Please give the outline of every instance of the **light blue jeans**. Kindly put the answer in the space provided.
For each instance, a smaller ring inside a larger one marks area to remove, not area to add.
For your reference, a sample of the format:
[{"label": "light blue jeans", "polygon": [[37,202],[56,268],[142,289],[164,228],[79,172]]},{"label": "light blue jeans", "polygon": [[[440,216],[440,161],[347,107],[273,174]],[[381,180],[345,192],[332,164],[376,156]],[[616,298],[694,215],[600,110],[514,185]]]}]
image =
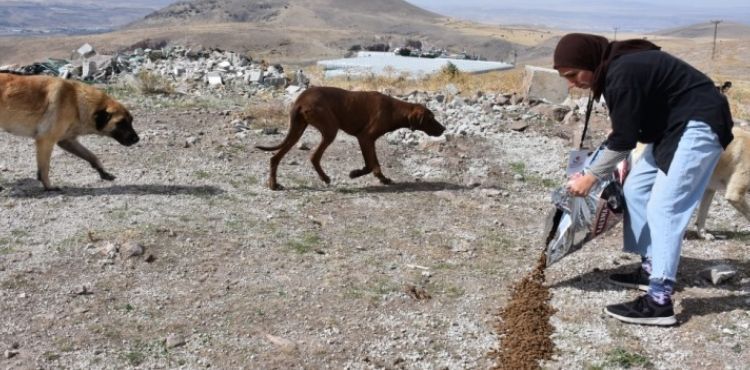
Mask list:
[{"label": "light blue jeans", "polygon": [[701,199],[723,150],[717,136],[706,123],[698,121],[689,121],[677,148],[667,174],[657,168],[651,145],[647,145],[640,160],[634,166],[625,181],[624,189],[627,211],[624,218],[624,247],[626,251],[649,257],[652,265],[651,280],[663,281],[665,279],[675,281],[681,251],[682,241],[693,212]]}]

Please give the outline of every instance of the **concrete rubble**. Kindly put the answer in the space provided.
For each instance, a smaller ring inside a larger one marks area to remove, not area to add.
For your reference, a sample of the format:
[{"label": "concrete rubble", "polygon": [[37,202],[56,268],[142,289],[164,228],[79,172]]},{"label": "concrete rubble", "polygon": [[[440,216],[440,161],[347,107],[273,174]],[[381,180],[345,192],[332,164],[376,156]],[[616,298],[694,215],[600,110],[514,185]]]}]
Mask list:
[{"label": "concrete rubble", "polygon": [[[263,62],[257,62],[239,53],[229,51],[202,49],[193,49],[180,46],[168,46],[161,49],[146,49],[138,48],[125,52],[120,52],[110,55],[99,54],[89,43],[83,45],[71,54],[70,60],[60,59],[49,59],[44,62],[36,62],[29,65],[9,65],[0,67],[0,69],[30,74],[42,74],[99,83],[110,83],[127,76],[134,76],[146,71],[169,80],[177,86],[177,90],[189,90],[200,85],[207,87],[217,87],[231,85],[258,85],[284,89],[290,83],[280,65],[267,65]],[[306,87],[310,80],[300,71],[295,71],[292,83]]]}]

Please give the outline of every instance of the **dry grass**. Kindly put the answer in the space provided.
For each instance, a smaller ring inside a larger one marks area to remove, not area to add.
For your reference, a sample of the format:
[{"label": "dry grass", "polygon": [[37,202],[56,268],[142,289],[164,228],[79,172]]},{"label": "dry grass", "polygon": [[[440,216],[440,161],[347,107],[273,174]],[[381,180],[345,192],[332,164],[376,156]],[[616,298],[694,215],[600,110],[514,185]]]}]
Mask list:
[{"label": "dry grass", "polygon": [[166,77],[160,75],[148,70],[142,70],[139,72],[126,82],[126,88],[137,91],[144,95],[152,95],[157,94],[170,95],[175,92],[174,83]]},{"label": "dry grass", "polygon": [[727,94],[733,116],[735,118],[750,120],[750,81],[732,81],[733,85]]},{"label": "dry grass", "polygon": [[288,113],[289,107],[277,99],[270,99],[247,105],[243,111],[237,114],[237,118],[250,121],[254,127],[259,127],[263,128],[268,127],[273,127],[282,128],[288,126]]},{"label": "dry grass", "polygon": [[470,74],[454,71],[449,68],[444,68],[441,72],[422,78],[413,78],[408,74],[399,74],[392,72],[382,76],[370,75],[356,79],[352,79],[344,77],[324,78],[321,68],[315,67],[306,72],[311,78],[311,82],[315,85],[321,85],[338,87],[350,90],[371,90],[385,92],[395,95],[407,93],[414,90],[431,91],[441,91],[447,84],[452,84],[458,88],[462,94],[473,94],[478,91],[492,91],[505,93],[521,91],[523,77],[523,68],[516,68],[511,70],[490,72],[482,74]]}]

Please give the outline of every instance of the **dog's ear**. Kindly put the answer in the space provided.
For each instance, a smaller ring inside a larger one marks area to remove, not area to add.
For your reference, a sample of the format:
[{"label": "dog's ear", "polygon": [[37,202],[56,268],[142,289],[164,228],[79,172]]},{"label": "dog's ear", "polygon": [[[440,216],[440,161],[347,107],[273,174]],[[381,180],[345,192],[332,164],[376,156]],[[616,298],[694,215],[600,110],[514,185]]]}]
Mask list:
[{"label": "dog's ear", "polygon": [[109,121],[111,117],[111,116],[106,110],[102,109],[103,110],[96,111],[94,114],[94,119],[96,128],[100,131],[106,126]]},{"label": "dog's ear", "polygon": [[413,127],[417,127],[421,126],[424,121],[426,113],[426,109],[420,105],[416,105],[412,110],[408,117],[410,123]]}]

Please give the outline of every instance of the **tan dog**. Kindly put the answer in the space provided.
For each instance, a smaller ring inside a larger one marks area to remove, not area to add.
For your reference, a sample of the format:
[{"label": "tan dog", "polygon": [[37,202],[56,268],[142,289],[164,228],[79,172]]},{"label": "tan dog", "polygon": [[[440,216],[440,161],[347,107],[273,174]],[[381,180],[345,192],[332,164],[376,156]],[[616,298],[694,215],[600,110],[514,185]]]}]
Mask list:
[{"label": "tan dog", "polygon": [[[724,198],[750,222],[750,208],[744,197],[750,188],[750,132],[734,127],[732,131],[734,139],[721,155],[719,161],[701,201],[697,214],[695,224],[700,237],[706,239],[713,239],[712,235],[705,230],[705,223],[710,205],[717,190],[725,190]],[[635,163],[640,157],[645,146],[639,143],[632,153],[632,162]]]},{"label": "tan dog", "polygon": [[696,222],[696,226],[701,237],[710,239],[714,237],[705,231],[705,222],[711,202],[717,190],[725,190],[724,198],[750,222],[750,209],[745,197],[750,187],[750,132],[734,127],[732,131],[734,138],[722,154],[699,206]]},{"label": "tan dog", "polygon": [[301,137],[308,124],[319,130],[322,136],[322,141],[311,156],[311,162],[322,181],[330,185],[330,179],[321,168],[320,161],[325,150],[335,138],[339,129],[357,138],[364,158],[365,168],[352,170],[349,176],[354,179],[372,172],[384,185],[392,182],[383,175],[376,155],[375,142],[382,135],[400,128],[409,128],[413,130],[420,130],[431,136],[439,136],[446,130],[434,117],[433,113],[423,105],[405,102],[377,92],[356,92],[330,87],[312,87],[300,94],[290,111],[290,125],[288,134],[280,144],[273,146],[255,146],[262,150],[269,151],[280,150],[270,159],[270,173],[268,185],[271,190],[283,189],[276,181],[277,168],[282,158]]},{"label": "tan dog", "polygon": [[99,90],[83,83],[47,76],[28,76],[10,72],[1,72],[0,77],[0,128],[12,134],[33,138],[36,143],[37,176],[46,190],[60,190],[51,186],[49,178],[50,159],[55,144],[70,153],[89,162],[104,180],[115,180],[114,176],[105,171],[97,157],[75,139],[81,135],[94,134],[112,137],[123,145],[128,146],[138,143],[139,137],[132,127],[132,116],[122,105]]}]

